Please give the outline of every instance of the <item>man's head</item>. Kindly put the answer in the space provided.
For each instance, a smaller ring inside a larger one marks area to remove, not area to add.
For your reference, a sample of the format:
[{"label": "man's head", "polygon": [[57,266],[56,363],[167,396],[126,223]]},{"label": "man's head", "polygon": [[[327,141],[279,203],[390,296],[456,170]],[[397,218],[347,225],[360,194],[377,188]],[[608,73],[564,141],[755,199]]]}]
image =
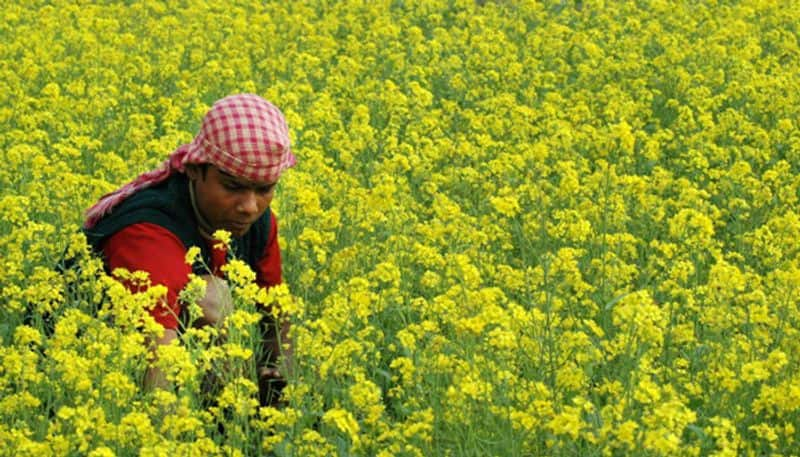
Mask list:
[{"label": "man's head", "polygon": [[282,171],[296,164],[296,159],[291,150],[287,124],[283,115],[275,106],[257,95],[249,94],[238,94],[223,98],[216,102],[204,117],[200,131],[188,147],[188,152],[183,161],[184,164],[196,164],[209,163],[233,176],[256,182],[276,182]]},{"label": "man's head", "polygon": [[[158,168],[140,175],[130,182],[113,192],[104,196],[86,212],[85,228],[90,229],[101,219],[127,198],[140,190],[150,187],[167,179],[175,172],[186,172],[194,182],[193,189],[202,206],[201,213],[217,226],[209,227],[215,230],[221,228],[230,229],[249,225],[255,213],[263,214],[272,199],[272,188],[284,170],[295,165],[296,159],[291,150],[287,124],[283,115],[275,106],[257,95],[249,94],[238,94],[223,98],[216,102],[204,117],[200,130],[191,143],[182,145]],[[250,189],[251,202],[232,198],[238,188]],[[199,173],[203,169],[196,167],[204,164],[206,168],[205,173]],[[239,229],[230,232],[240,236]]]},{"label": "man's head", "polygon": [[197,208],[212,230],[224,229],[236,236],[242,236],[249,228],[266,210],[271,202],[277,182],[283,170],[294,165],[296,160],[291,151],[287,126],[281,111],[265,100],[252,94],[241,94],[224,98],[215,103],[204,118],[200,132],[190,145],[186,163],[186,172],[193,183]]}]

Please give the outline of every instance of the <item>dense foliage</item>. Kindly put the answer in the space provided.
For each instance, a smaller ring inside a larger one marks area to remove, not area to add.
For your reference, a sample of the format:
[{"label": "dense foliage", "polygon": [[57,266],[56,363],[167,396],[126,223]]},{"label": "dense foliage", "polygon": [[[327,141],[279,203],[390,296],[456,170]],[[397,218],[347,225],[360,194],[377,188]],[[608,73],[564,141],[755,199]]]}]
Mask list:
[{"label": "dense foliage", "polygon": [[[0,426],[0,448],[7,455],[426,455],[790,455],[800,446],[800,176],[800,34],[800,11],[792,1],[410,1],[75,2],[22,0],[0,9]],[[256,92],[282,108],[290,124],[298,165],[281,179],[274,206],[280,225],[286,287],[259,292],[244,265],[234,262],[229,272],[238,306],[218,344],[212,331],[187,330],[183,345],[164,347],[159,360],[169,367],[175,389],[147,393],[140,388],[147,361],[143,335],[157,327],[142,317],[160,290],[132,295],[104,273],[77,233],[83,211],[101,195],[160,163],[176,146],[191,139],[211,102],[234,92]],[[277,300],[293,320],[296,365],[283,409],[258,408],[252,358],[256,304]],[[225,380],[211,400],[203,388],[207,370]],[[66,271],[55,268],[65,254],[77,266]]]}]

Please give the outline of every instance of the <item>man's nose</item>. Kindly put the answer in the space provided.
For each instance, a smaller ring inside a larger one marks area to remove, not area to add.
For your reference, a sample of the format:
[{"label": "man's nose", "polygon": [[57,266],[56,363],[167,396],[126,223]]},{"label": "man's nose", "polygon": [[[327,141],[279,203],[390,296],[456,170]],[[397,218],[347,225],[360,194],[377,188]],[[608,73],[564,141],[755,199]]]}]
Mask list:
[{"label": "man's nose", "polygon": [[258,212],[258,201],[256,196],[255,191],[250,190],[243,193],[238,203],[237,210],[242,213],[252,214]]}]

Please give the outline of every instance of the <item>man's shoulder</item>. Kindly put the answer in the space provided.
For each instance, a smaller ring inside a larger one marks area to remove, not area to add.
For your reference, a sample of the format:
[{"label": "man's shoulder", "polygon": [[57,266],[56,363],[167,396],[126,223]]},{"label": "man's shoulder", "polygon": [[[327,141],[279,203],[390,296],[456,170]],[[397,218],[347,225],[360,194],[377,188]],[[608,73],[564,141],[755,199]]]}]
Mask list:
[{"label": "man's shoulder", "polygon": [[88,239],[96,248],[105,239],[123,229],[134,224],[146,223],[159,226],[172,233],[184,242],[193,241],[195,232],[191,209],[186,190],[187,182],[184,174],[176,174],[155,186],[141,190],[128,197],[90,229],[85,230]]},{"label": "man's shoulder", "polygon": [[121,202],[118,208],[118,213],[122,213],[145,208],[150,208],[168,212],[173,212],[177,209],[189,211],[188,207],[190,203],[188,195],[188,180],[184,174],[180,173],[176,173],[164,181],[153,186],[138,191]]}]

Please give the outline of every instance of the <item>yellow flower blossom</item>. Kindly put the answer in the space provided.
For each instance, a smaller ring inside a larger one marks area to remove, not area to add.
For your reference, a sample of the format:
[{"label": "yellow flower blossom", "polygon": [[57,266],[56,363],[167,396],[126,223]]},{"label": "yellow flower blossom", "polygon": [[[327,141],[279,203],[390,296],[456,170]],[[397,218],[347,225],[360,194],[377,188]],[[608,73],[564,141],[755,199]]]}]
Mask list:
[{"label": "yellow flower blossom", "polygon": [[217,242],[214,245],[214,249],[221,250],[227,250],[230,245],[231,239],[231,233],[225,230],[217,230],[212,234],[212,238]]},{"label": "yellow flower blossom", "polygon": [[326,411],[322,417],[323,422],[336,428],[343,433],[357,446],[360,441],[360,426],[353,416],[349,411],[339,408],[333,408]]}]

